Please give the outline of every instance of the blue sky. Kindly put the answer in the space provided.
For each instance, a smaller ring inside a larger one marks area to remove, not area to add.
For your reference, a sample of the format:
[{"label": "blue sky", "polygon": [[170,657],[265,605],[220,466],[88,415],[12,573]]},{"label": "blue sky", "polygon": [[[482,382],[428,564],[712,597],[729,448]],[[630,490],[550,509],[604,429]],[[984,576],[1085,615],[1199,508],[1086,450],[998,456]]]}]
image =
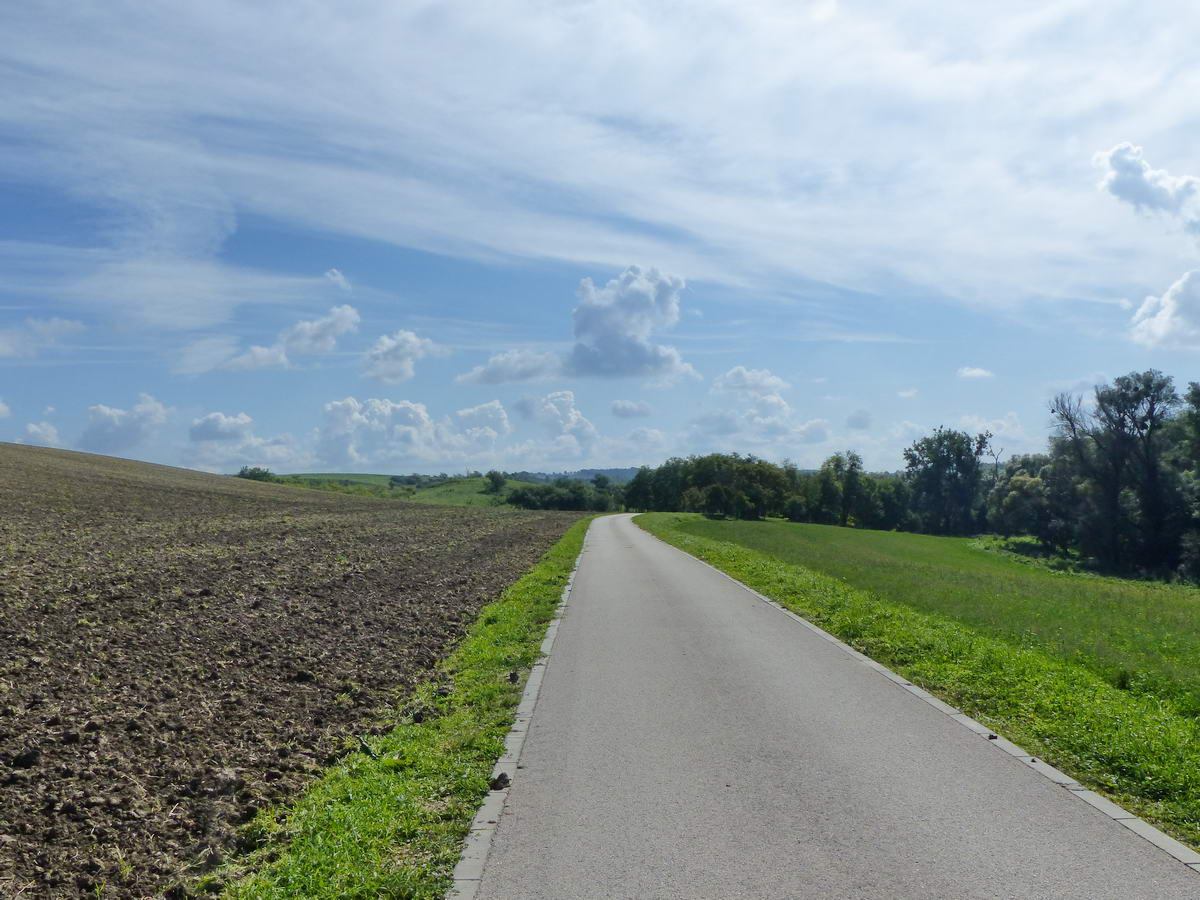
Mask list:
[{"label": "blue sky", "polygon": [[814,466],[836,449],[859,449],[872,469],[899,469],[903,447],[937,425],[992,431],[1007,454],[1042,448],[1048,431],[1047,399],[1135,369],[1160,368],[1182,385],[1200,377],[1200,131],[1200,72],[1193,49],[1200,11],[1171,3],[1077,2],[924,5],[836,0],[725,3],[590,2],[108,3],[20,3],[0,14],[0,438],[223,471],[251,463],[281,471],[449,471],[656,464],[668,455],[732,449]]}]

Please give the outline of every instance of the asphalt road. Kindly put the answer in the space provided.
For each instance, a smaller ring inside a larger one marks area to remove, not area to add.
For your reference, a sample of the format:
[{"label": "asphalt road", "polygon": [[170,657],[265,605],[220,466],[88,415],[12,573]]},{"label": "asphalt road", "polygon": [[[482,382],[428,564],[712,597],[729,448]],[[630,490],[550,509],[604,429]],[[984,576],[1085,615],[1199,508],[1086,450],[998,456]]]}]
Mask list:
[{"label": "asphalt road", "polygon": [[644,533],[627,517],[607,517],[594,522],[526,738],[521,763],[489,854],[478,896],[490,900],[597,898],[955,898],[1148,898],[1200,898],[1198,874],[806,628],[702,564]]}]

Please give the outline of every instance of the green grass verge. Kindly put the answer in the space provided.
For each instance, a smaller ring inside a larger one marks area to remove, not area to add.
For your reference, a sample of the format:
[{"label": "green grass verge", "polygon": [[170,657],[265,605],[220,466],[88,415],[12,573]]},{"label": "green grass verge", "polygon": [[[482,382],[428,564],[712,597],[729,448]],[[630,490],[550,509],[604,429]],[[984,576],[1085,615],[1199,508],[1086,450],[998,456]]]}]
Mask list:
[{"label": "green grass verge", "polygon": [[[1200,849],[1200,721],[1182,713],[1173,700],[1116,688],[1086,666],[1048,654],[1043,648],[1001,638],[943,614],[918,610],[880,590],[866,590],[835,577],[778,558],[774,553],[744,545],[746,532],[685,514],[646,514],[635,519],[647,531],[730,574],[975,717],[1030,751],[1186,842]],[[738,541],[716,539],[722,534]],[[936,583],[937,572],[926,573]]]},{"label": "green grass verge", "polygon": [[[581,548],[589,518],[574,524],[539,564],[484,609],[468,635],[431,680],[404,701],[403,723],[386,735],[367,740],[372,753],[354,752],[330,769],[287,809],[264,810],[245,830],[245,843],[258,848],[219,874],[229,900],[272,898],[430,898],[443,897],[475,812],[487,792],[491,769],[501,753],[529,668],[538,660],[540,643]],[[514,670],[523,676],[515,684],[509,677]]]},{"label": "green grass verge", "polygon": [[1013,644],[1039,649],[1051,656],[1085,667],[1112,684],[1145,695],[1171,700],[1179,710],[1200,716],[1200,591],[1191,586],[1057,572],[1019,559],[1013,554],[984,549],[986,541],[781,522],[715,521],[697,517],[681,522],[680,528],[690,534],[731,541],[822,573],[921,611],[942,615]]}]

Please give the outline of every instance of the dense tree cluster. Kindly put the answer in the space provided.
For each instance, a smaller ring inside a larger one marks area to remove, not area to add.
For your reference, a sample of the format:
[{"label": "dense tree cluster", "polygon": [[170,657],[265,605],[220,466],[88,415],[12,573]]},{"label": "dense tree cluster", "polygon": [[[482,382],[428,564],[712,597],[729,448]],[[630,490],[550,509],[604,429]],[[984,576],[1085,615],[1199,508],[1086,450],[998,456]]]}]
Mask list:
[{"label": "dense tree cluster", "polygon": [[607,475],[597,474],[589,482],[565,478],[560,478],[551,483],[524,485],[510,489],[506,499],[511,504],[528,509],[569,510],[604,512],[621,509],[623,493],[622,486],[614,482]]},{"label": "dense tree cluster", "polygon": [[852,451],[834,454],[816,471],[803,471],[788,462],[779,466],[751,456],[720,454],[671,459],[656,468],[642,468],[624,488],[624,505],[633,510],[693,511],[716,517],[758,518],[783,515],[795,521],[956,535],[993,531],[1006,535],[1031,535],[1049,550],[1075,549],[1107,570],[1200,578],[1200,384],[1192,383],[1181,398],[1167,375],[1153,370],[1123,376],[1097,388],[1090,399],[1062,393],[1050,405],[1056,430],[1045,453],[1016,456],[1003,463],[991,447],[991,436],[939,428],[904,450],[905,471],[892,474],[866,473],[860,456]]}]

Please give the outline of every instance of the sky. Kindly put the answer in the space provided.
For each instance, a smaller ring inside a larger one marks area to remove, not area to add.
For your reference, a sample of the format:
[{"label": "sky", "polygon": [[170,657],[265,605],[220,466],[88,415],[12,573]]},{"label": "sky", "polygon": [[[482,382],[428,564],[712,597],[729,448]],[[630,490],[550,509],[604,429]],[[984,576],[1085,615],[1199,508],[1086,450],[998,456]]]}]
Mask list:
[{"label": "sky", "polygon": [[1042,449],[1050,432],[1049,399],[1136,370],[1160,368],[1181,386],[1200,377],[1200,73],[1194,46],[1200,7],[1153,0],[903,4],[879,0],[373,2],[32,2],[0,5],[0,441],[75,449],[221,472],[258,464],[279,472],[445,472],[655,465],[669,456],[732,450],[813,468],[836,450],[857,449],[873,471],[901,469],[903,448],[938,426],[989,432],[1005,455]]}]

